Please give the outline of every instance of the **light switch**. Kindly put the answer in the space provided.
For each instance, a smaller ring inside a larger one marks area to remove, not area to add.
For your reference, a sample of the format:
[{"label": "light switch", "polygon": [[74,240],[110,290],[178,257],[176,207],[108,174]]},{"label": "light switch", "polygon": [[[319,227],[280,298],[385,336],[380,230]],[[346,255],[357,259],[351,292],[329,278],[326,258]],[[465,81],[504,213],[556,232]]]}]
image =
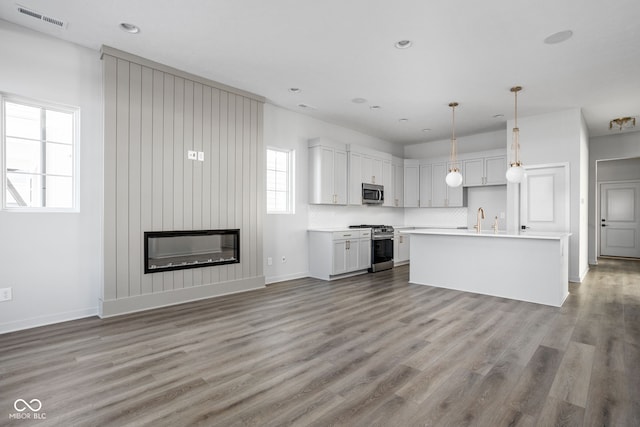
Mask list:
[{"label": "light switch", "polygon": [[204,152],[200,151],[197,154],[198,161],[199,161],[203,162],[204,160]]}]

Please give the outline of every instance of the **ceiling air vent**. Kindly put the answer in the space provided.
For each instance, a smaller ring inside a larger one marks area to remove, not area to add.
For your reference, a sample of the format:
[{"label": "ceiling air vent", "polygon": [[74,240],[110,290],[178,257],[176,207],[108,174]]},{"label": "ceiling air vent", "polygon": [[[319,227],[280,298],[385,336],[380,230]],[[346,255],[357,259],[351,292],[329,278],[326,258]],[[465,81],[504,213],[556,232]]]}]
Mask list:
[{"label": "ceiling air vent", "polygon": [[34,18],[54,25],[60,28],[66,28],[66,24],[64,21],[48,16],[25,7],[17,4],[17,9],[19,13],[29,16]]}]

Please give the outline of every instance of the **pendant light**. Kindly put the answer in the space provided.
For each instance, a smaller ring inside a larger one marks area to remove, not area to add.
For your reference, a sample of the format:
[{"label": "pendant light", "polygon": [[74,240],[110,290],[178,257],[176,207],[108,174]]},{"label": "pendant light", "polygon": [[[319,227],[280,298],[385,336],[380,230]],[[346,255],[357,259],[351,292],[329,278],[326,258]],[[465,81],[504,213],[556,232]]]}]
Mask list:
[{"label": "pendant light", "polygon": [[522,90],[522,86],[514,86],[509,90],[515,94],[515,113],[513,133],[513,139],[512,148],[514,151],[514,161],[510,163],[510,166],[506,172],[506,179],[512,183],[517,183],[521,182],[524,176],[525,172],[520,159],[519,130],[517,123],[517,93]]},{"label": "pendant light", "polygon": [[452,131],[451,146],[450,167],[449,172],[446,176],[445,180],[447,185],[451,187],[459,187],[463,181],[463,177],[458,167],[457,156],[457,141],[455,137],[455,108],[459,105],[457,102],[453,102],[448,105],[452,108]]}]

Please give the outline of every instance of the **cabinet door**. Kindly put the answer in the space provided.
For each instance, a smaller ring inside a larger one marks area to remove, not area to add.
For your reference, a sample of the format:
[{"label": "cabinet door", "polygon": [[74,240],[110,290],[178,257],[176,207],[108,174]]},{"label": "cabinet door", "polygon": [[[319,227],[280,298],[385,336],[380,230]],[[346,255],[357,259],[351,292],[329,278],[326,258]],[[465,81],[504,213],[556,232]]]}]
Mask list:
[{"label": "cabinet door", "polygon": [[347,240],[346,245],[346,272],[354,271],[358,270],[359,258],[359,239],[355,240]]},{"label": "cabinet door", "polygon": [[332,270],[331,275],[341,274],[347,272],[347,240],[342,240],[340,241],[333,241],[332,248],[332,258],[333,256]]},{"label": "cabinet door", "polygon": [[354,205],[362,205],[362,157],[359,153],[349,152],[349,184],[348,182],[349,190],[349,204]]},{"label": "cabinet door", "polygon": [[443,207],[447,206],[446,200],[447,198],[447,187],[445,179],[447,172],[447,168],[446,163],[438,163],[432,165],[432,200],[431,207]]},{"label": "cabinet door", "polygon": [[359,250],[359,254],[358,269],[363,269],[371,267],[371,239],[360,239],[358,242]]},{"label": "cabinet door", "polygon": [[433,206],[433,192],[432,188],[433,176],[432,178],[433,169],[432,165],[420,165],[420,182],[419,186],[420,196],[420,207],[429,207]]},{"label": "cabinet door", "polygon": [[404,207],[418,207],[420,195],[419,190],[419,168],[416,164],[416,166],[404,166]]},{"label": "cabinet door", "polygon": [[410,235],[405,234],[401,234],[400,237],[399,247],[398,254],[398,261],[404,262],[409,260]]},{"label": "cabinet door", "polygon": [[495,185],[506,184],[506,178],[505,174],[507,169],[507,165],[506,156],[497,156],[493,157],[489,157],[485,159],[485,185]]},{"label": "cabinet door", "polygon": [[447,192],[447,198],[446,203],[447,201],[446,207],[460,207],[464,206],[464,190],[462,185],[457,187],[450,187],[446,186]]},{"label": "cabinet door", "polygon": [[371,157],[371,180],[372,184],[383,185],[383,163],[382,159]]},{"label": "cabinet door", "polygon": [[383,160],[382,163],[382,184],[384,187],[384,201],[383,206],[395,206],[395,195],[393,182],[394,180],[392,164],[390,160]]},{"label": "cabinet door", "polygon": [[463,161],[463,171],[462,171],[464,182],[464,186],[480,186],[484,184],[484,161],[483,157],[478,159],[473,159]]},{"label": "cabinet door", "polygon": [[334,167],[333,182],[335,198],[334,200],[334,204],[347,205],[347,155],[346,151],[335,150],[333,159]]},{"label": "cabinet door", "polygon": [[[446,207],[462,207],[464,202],[463,196],[464,194],[463,189],[463,185],[456,187],[449,187],[446,183],[446,174],[445,177],[445,186],[447,194],[446,199]],[[448,163],[446,171],[447,172],[452,169],[452,165]]]},{"label": "cabinet door", "polygon": [[404,168],[402,164],[393,164],[394,176],[394,201],[393,205],[396,207],[404,207]]},{"label": "cabinet door", "polygon": [[373,184],[373,178],[372,159],[370,156],[362,155],[361,182],[366,183]]},{"label": "cabinet door", "polygon": [[321,199],[321,203],[326,204],[333,204],[335,199],[334,198],[334,150],[326,147],[321,147],[320,177]]}]

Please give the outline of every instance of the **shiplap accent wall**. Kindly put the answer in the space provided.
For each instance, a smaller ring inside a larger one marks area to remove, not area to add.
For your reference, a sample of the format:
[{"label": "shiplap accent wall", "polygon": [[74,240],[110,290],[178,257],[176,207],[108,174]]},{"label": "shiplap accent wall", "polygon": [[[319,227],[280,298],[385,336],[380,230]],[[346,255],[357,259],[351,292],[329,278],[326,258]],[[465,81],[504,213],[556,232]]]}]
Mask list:
[{"label": "shiplap accent wall", "polygon": [[[101,304],[101,316],[108,316],[256,288],[264,286],[262,255],[262,220],[264,216],[263,141],[263,98],[231,88],[104,46],[102,50],[105,107],[104,136],[105,153],[104,282]],[[240,263],[194,269],[144,274],[143,263],[143,232],[203,229],[223,229],[240,228]],[[187,160],[187,150],[204,151],[205,162]]]}]

